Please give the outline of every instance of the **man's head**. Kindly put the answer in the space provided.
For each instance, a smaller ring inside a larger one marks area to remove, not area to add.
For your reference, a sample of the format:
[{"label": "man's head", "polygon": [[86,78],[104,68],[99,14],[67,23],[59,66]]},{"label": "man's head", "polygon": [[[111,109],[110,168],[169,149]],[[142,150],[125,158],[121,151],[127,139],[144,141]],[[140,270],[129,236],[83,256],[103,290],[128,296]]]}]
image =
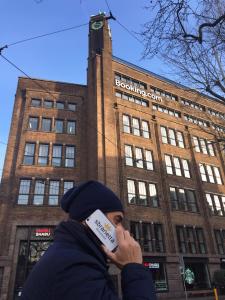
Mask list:
[{"label": "man's head", "polygon": [[124,212],[122,204],[119,198],[108,188],[99,182],[95,181],[89,181],[82,184],[67,191],[63,197],[61,201],[61,206],[64,211],[69,213],[70,218],[78,221],[82,221],[92,214],[96,209],[100,209],[110,220],[114,225],[121,223],[123,216],[123,212]]}]

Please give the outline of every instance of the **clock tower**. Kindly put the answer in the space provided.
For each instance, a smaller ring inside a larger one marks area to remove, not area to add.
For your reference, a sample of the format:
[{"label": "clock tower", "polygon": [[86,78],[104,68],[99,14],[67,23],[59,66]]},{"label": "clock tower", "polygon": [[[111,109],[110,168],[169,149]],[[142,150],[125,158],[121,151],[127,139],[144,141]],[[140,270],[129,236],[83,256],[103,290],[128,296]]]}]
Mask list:
[{"label": "clock tower", "polygon": [[104,184],[111,188],[119,195],[119,192],[114,188],[119,186],[118,179],[119,178],[118,171],[117,135],[116,130],[116,112],[113,105],[115,101],[113,92],[114,76],[113,70],[112,49],[111,33],[108,22],[113,18],[112,14],[108,17],[103,13],[98,14],[98,15],[91,17],[89,25],[89,51],[87,77],[88,94],[87,101],[87,119],[85,120],[87,123],[87,129],[85,134],[87,138],[86,145],[90,145],[87,150],[87,176],[91,179],[99,180]]}]

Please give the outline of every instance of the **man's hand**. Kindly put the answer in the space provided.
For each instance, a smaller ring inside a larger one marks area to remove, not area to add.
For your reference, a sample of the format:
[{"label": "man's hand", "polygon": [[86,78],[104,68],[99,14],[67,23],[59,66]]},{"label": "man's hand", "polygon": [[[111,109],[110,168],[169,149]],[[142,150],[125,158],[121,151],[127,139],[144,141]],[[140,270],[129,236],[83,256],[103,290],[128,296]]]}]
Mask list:
[{"label": "man's hand", "polygon": [[139,243],[135,241],[128,231],[123,229],[121,226],[117,226],[116,229],[116,233],[118,244],[118,246],[115,252],[110,252],[104,245],[103,248],[104,251],[108,257],[115,265],[121,269],[127,264],[130,263],[137,263],[142,264],[143,259],[142,258],[142,254],[141,249]]}]

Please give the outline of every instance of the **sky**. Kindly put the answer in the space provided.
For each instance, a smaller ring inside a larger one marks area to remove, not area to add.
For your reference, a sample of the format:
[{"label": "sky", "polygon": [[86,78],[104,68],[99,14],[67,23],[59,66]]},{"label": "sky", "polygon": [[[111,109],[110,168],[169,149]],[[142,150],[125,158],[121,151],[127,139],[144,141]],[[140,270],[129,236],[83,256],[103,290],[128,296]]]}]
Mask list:
[{"label": "sky", "polygon": [[[145,9],[148,0],[125,0],[121,1],[117,0],[0,0],[0,47],[11,44],[24,39],[70,27],[88,23],[91,15],[95,15],[101,12],[109,12],[108,5],[118,21],[110,20],[110,25],[112,32],[113,55],[163,76],[166,76],[168,70],[166,66],[156,58],[149,60],[142,60],[143,45],[124,29],[119,23],[126,27],[130,32],[140,32],[144,23],[151,17],[151,12]],[[81,84],[86,84],[86,76],[88,45],[88,25],[72,30],[18,44],[12,45],[2,51],[3,55],[31,77],[66,82]],[[15,94],[17,85],[18,77],[24,75],[7,62],[0,56],[0,176],[2,171],[6,147],[10,126]]]}]

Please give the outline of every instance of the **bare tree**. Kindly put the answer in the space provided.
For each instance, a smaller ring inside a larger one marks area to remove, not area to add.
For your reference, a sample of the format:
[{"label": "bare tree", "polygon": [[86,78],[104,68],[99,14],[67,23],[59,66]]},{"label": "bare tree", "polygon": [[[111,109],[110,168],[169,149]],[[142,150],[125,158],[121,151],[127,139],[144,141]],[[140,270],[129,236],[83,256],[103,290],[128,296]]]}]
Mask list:
[{"label": "bare tree", "polygon": [[148,22],[144,24],[144,28],[141,34],[145,44],[145,48],[143,56],[147,59],[157,55],[172,65],[176,73],[183,82],[193,88],[195,88],[225,102],[225,71],[224,67],[225,63],[225,0],[204,0],[200,1],[186,0],[153,0],[148,2],[146,8],[151,12],[150,16],[153,16]]}]

